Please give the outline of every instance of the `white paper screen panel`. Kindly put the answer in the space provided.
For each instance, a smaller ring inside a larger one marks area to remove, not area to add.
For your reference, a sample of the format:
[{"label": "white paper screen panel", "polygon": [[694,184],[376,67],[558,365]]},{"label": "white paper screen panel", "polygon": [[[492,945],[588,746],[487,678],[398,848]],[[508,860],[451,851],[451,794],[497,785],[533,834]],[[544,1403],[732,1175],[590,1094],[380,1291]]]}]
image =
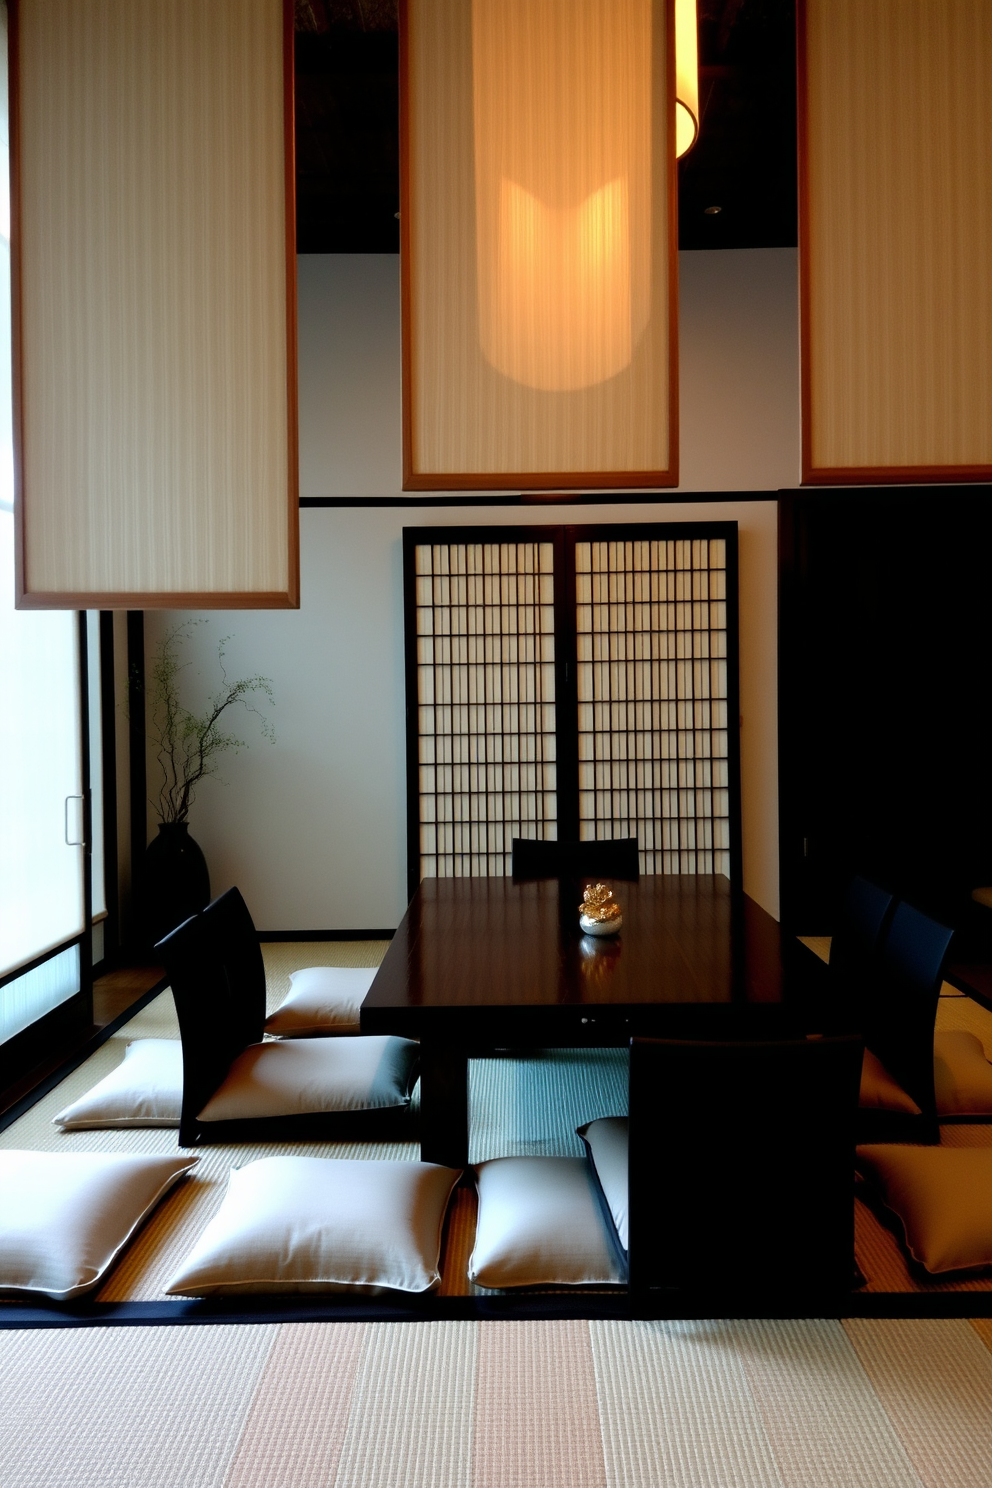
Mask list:
[{"label": "white paper screen panel", "polygon": [[800,7],[800,175],[803,332],[803,478],[806,483],[987,479],[992,472],[992,139],[992,10],[987,0],[802,0]]},{"label": "white paper screen panel", "polygon": [[677,274],[671,0],[408,0],[401,6],[403,313],[404,345],[404,484],[407,489],[662,485],[677,484],[675,395]]},{"label": "white paper screen panel", "polygon": [[19,602],[24,605],[277,607],[298,603],[295,287],[291,121],[291,8],[275,0],[20,0],[12,9],[12,139]]},{"label": "white paper screen panel", "polygon": [[423,877],[500,876],[510,873],[512,839],[555,837],[557,816],[555,716],[553,546],[550,542],[422,544],[415,548],[415,604],[418,729],[420,870]]},{"label": "white paper screen panel", "polygon": [[579,834],[583,840],[637,836],[642,872],[730,874],[731,857],[726,541],[716,539],[578,542],[575,549],[577,638]]}]

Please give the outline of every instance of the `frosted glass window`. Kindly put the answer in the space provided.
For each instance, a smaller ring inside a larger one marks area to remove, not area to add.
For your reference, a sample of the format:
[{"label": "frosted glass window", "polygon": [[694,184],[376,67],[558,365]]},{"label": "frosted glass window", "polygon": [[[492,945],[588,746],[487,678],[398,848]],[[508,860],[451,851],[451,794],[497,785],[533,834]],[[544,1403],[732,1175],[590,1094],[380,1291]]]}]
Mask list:
[{"label": "frosted glass window", "polygon": [[73,996],[80,990],[80,952],[75,944],[0,988],[0,1042],[6,1041]]}]

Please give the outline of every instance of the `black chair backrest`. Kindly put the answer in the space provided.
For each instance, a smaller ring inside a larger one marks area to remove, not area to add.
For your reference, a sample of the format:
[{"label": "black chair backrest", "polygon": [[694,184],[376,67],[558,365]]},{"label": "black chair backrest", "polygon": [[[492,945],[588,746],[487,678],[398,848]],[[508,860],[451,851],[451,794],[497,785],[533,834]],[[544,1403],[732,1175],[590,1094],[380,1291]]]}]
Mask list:
[{"label": "black chair backrest", "polygon": [[832,938],[829,964],[834,1002],[845,1006],[860,1015],[874,972],[874,964],[896,902],[892,894],[860,876],[856,876],[848,888]]},{"label": "black chair backrest", "polygon": [[907,904],[901,902],[896,908],[881,946],[869,988],[863,1030],[866,1044],[929,1117],[935,1114],[933,1067],[933,1035],[943,970],[954,931]]},{"label": "black chair backrest", "polygon": [[248,1045],[263,1040],[266,996],[265,969],[254,924],[239,890],[233,887],[161,940],[155,948],[164,963],[174,997],[183,1047],[184,1078],[182,1127],[192,1121],[224,1079],[235,1057]]},{"label": "black chair backrest", "polygon": [[855,1129],[863,1048],[860,1038],[848,1037],[768,1043],[720,1043],[633,1039],[630,1070],[629,1249],[631,1288],[638,1292],[655,1287],[747,1294],[835,1294],[851,1290],[854,1271],[854,1177]]},{"label": "black chair backrest", "polygon": [[587,841],[512,839],[512,877],[517,880],[596,877],[637,881],[639,877],[637,838]]}]

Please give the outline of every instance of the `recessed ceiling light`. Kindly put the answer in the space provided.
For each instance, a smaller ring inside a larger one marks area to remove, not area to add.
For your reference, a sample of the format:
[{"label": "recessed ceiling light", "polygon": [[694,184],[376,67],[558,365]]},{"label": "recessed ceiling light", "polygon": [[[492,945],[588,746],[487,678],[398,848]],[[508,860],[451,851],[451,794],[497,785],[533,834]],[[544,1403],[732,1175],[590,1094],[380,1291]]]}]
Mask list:
[{"label": "recessed ceiling light", "polygon": [[719,215],[722,211],[722,207],[718,205],[712,205],[703,209],[705,215]]}]

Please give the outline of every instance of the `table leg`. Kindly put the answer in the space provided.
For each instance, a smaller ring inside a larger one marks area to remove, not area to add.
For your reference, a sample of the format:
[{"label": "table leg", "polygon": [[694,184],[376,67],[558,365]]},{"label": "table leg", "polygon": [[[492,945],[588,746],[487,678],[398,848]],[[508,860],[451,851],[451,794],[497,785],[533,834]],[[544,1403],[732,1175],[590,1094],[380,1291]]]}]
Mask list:
[{"label": "table leg", "polygon": [[421,1160],[453,1167],[465,1167],[468,1161],[468,1058],[465,1050],[424,1040],[421,1044]]}]

